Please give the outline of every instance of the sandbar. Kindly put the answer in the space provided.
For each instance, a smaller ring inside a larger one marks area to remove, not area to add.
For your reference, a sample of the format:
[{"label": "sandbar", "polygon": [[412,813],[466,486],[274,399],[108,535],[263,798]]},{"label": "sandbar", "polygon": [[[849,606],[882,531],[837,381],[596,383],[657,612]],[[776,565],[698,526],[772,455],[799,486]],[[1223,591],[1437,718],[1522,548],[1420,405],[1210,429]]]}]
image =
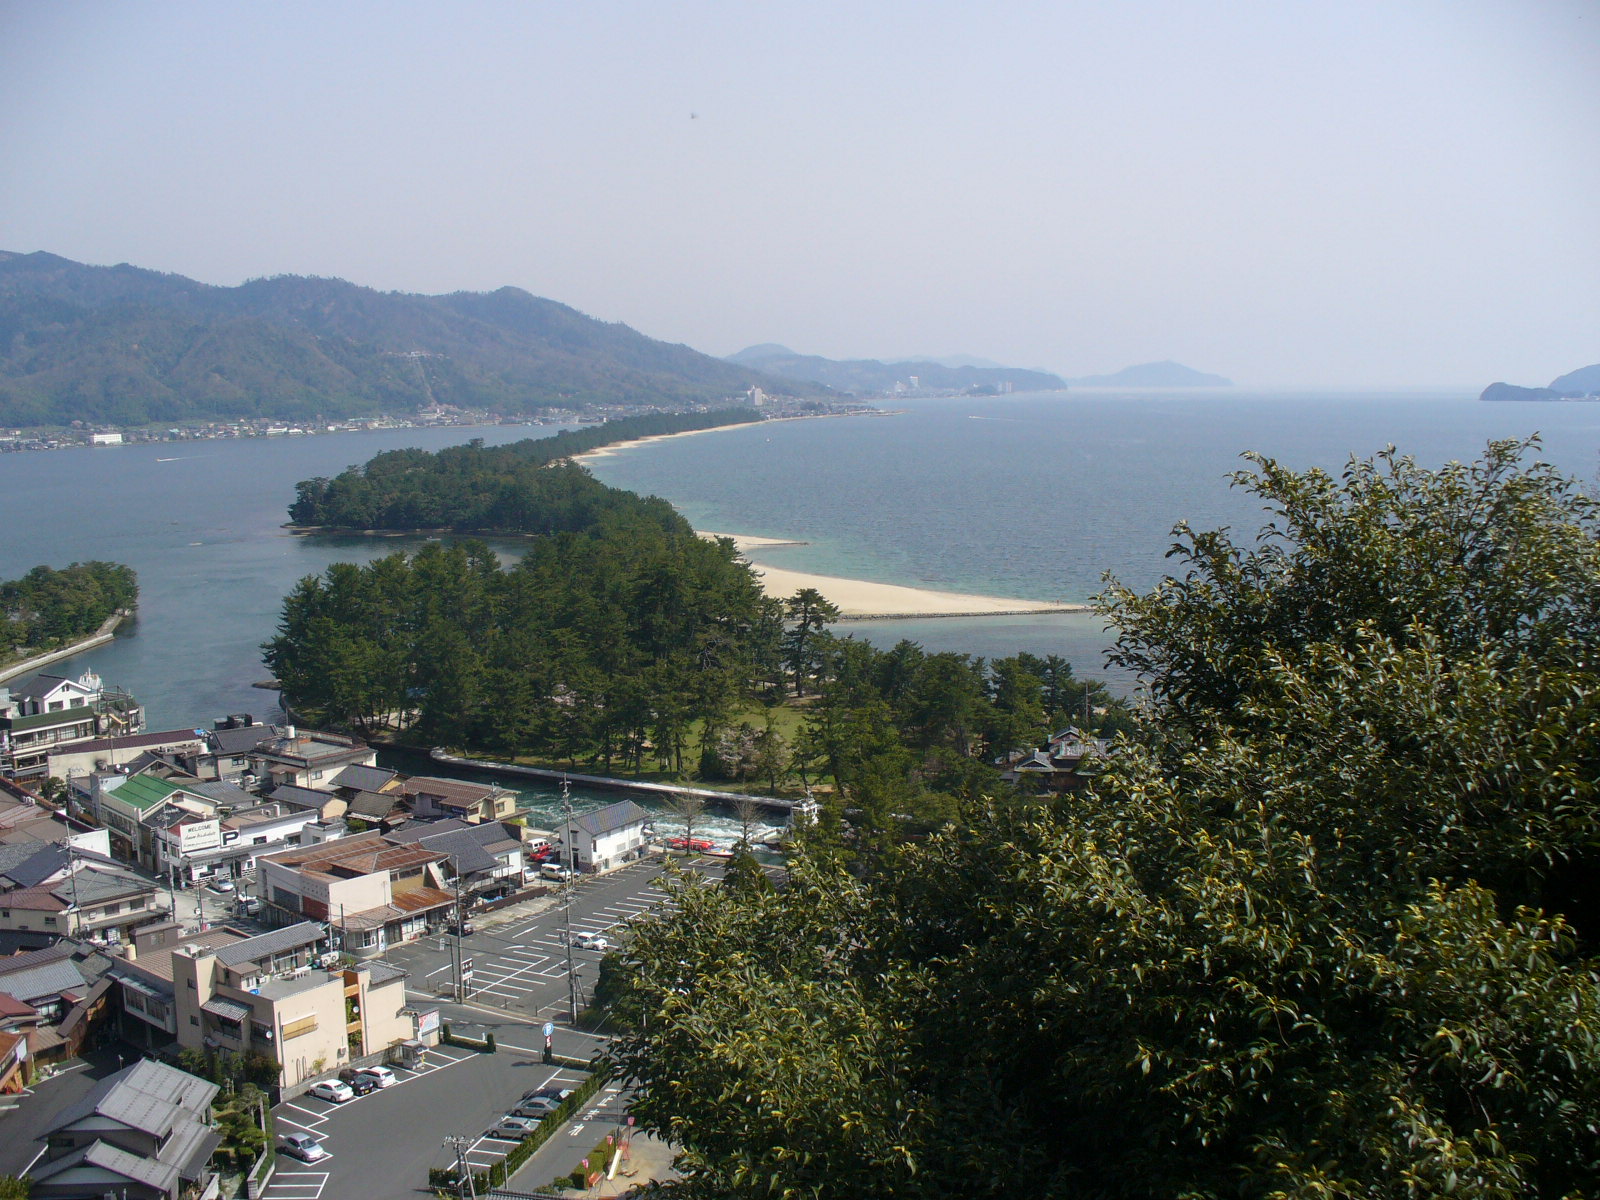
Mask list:
[{"label": "sandbar", "polygon": [[812,588],[839,608],[843,620],[971,616],[991,616],[1083,612],[1093,610],[1086,604],[1055,603],[926,589],[788,570],[752,560],[749,551],[805,544],[791,540],[699,531],[707,538],[728,537],[750,564],[768,595],[786,599],[802,588]]}]

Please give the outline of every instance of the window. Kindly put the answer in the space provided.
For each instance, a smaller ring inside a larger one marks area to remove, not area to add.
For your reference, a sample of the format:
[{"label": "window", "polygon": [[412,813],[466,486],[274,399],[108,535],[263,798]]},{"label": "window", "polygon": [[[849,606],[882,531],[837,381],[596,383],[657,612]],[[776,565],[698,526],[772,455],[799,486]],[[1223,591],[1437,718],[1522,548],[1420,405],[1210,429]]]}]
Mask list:
[{"label": "window", "polygon": [[189,1023],[193,1026],[198,1026],[199,1022],[197,1016],[191,1014],[188,1018]]},{"label": "window", "polygon": [[45,927],[55,927],[57,923],[57,919],[54,917],[45,917],[42,922]]}]

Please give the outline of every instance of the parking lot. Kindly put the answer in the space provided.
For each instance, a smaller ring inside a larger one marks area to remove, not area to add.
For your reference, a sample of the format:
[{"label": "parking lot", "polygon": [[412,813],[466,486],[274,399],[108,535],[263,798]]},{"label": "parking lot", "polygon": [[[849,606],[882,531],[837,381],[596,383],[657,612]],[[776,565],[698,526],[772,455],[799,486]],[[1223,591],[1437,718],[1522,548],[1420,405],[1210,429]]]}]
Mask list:
[{"label": "parking lot", "polygon": [[[605,950],[583,946],[584,934],[602,937],[613,948],[625,924],[642,915],[662,910],[667,900],[654,882],[662,870],[659,862],[641,862],[604,876],[582,880],[575,890],[569,918],[558,903],[532,914],[514,909],[474,916],[477,932],[460,940],[466,999],[533,1020],[564,1019],[569,1009],[566,932],[569,923],[573,938],[572,961],[577,980],[580,1009],[597,977],[599,961]],[[409,989],[415,1003],[454,995],[453,937],[432,937],[387,951],[386,960],[410,972]]]},{"label": "parking lot", "polygon": [[269,1200],[320,1200],[324,1197],[404,1197],[425,1190],[428,1168],[453,1165],[455,1153],[444,1146],[446,1136],[466,1138],[468,1161],[479,1171],[502,1159],[515,1143],[484,1135],[524,1093],[544,1086],[576,1087],[585,1076],[581,1069],[544,1066],[530,1036],[526,1047],[503,1042],[495,1055],[446,1046],[430,1049],[427,1064],[414,1071],[395,1066],[396,1084],[338,1104],[303,1095],[274,1109],[279,1135],[300,1131],[316,1136],[330,1156],[310,1165],[280,1152],[277,1172],[263,1195]]}]

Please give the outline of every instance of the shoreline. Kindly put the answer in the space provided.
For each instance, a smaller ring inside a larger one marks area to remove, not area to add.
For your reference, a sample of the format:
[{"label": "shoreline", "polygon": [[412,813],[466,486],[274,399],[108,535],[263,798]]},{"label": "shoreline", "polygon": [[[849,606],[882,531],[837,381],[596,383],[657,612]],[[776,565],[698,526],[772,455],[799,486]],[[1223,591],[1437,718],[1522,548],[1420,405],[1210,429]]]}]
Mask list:
[{"label": "shoreline", "polygon": [[569,461],[581,463],[591,459],[610,457],[619,451],[668,440],[726,431],[754,428],[783,422],[899,415],[896,410],[872,410],[868,411],[837,413],[809,413],[791,416],[767,417],[760,420],[643,437],[599,447],[571,457]]},{"label": "shoreline", "polygon": [[729,538],[757,575],[766,594],[783,599],[803,588],[812,588],[840,609],[842,621],[910,619],[941,617],[986,617],[1093,612],[1093,605],[1077,603],[1053,603],[913,587],[789,570],[753,560],[748,551],[806,544],[797,540],[697,531],[702,538]]}]

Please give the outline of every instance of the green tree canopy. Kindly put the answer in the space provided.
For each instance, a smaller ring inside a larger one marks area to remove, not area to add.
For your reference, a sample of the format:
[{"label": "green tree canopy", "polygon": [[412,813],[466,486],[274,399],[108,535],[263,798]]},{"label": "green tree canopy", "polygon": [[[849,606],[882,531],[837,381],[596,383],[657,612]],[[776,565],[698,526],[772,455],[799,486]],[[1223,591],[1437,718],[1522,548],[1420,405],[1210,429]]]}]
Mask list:
[{"label": "green tree canopy", "polygon": [[1592,645],[1600,576],[1594,507],[1571,482],[1526,459],[1529,447],[1496,442],[1479,463],[1430,470],[1392,453],[1353,463],[1340,478],[1260,461],[1240,479],[1274,514],[1254,546],[1180,529],[1182,575],[1143,595],[1113,586],[1106,598],[1123,662],[1144,671],[1153,701],[1144,725],[1090,792],[1033,811],[969,800],[945,832],[886,852],[877,871],[855,875],[824,855],[800,860],[787,891],[683,887],[678,914],[644,928],[631,950],[630,1000],[643,1019],[611,1055],[640,1085],[638,1112],[685,1147],[686,1196],[1039,1195],[1070,1197],[1579,1197],[1600,1177],[1600,995],[1593,896],[1599,721]]}]

